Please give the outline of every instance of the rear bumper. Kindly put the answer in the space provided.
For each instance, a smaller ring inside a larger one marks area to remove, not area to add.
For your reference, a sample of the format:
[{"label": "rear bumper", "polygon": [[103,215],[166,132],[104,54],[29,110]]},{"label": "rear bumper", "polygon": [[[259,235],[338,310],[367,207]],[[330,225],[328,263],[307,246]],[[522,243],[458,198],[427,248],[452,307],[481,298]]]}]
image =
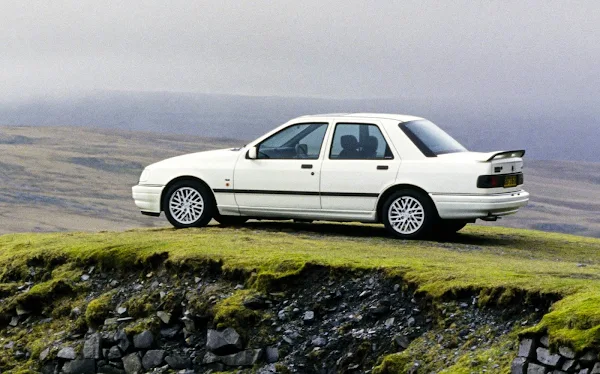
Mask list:
[{"label": "rear bumper", "polygon": [[132,187],[132,195],[136,205],[143,213],[148,213],[148,215],[153,215],[160,214],[161,210],[161,206],[160,201],[162,193],[164,186],[155,186],[141,185],[137,185]]},{"label": "rear bumper", "polygon": [[445,219],[473,219],[491,216],[502,216],[516,213],[522,207],[527,205],[529,200],[529,193],[523,190],[514,192],[489,195],[430,195],[437,208],[440,218]]}]

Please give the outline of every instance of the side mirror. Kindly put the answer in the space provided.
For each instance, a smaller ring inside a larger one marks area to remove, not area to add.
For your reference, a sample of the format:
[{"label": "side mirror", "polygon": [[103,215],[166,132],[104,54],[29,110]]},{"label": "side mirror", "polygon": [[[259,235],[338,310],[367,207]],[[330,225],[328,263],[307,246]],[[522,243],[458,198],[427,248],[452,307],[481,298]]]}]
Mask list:
[{"label": "side mirror", "polygon": [[248,151],[247,158],[250,159],[257,159],[258,157],[258,150],[256,146],[252,146]]}]

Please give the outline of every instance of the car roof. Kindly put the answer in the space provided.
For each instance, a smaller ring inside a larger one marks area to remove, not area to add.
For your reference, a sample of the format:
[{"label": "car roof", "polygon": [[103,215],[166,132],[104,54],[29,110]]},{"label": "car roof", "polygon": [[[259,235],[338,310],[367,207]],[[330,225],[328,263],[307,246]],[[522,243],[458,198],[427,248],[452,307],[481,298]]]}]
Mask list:
[{"label": "car roof", "polygon": [[298,118],[317,117],[333,117],[338,118],[371,119],[382,119],[393,120],[403,122],[418,120],[422,120],[424,118],[410,115],[399,114],[379,113],[327,113],[325,114],[318,114],[306,115]]}]

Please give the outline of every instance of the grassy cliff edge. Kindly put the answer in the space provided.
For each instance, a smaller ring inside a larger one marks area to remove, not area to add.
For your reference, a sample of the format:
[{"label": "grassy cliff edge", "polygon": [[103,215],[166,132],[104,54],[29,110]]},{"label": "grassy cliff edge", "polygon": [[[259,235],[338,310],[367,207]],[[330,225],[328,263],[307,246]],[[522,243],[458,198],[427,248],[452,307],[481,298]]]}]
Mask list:
[{"label": "grassy cliff edge", "polygon": [[134,267],[143,268],[161,262],[178,269],[217,264],[225,274],[243,274],[250,288],[260,290],[278,280],[298,274],[308,265],[319,265],[342,270],[376,270],[414,285],[420,293],[435,302],[470,295],[477,295],[481,307],[519,303],[535,304],[540,299],[558,300],[535,327],[521,331],[522,335],[548,333],[551,346],[566,345],[579,352],[591,347],[600,348],[600,239],[524,230],[471,226],[449,243],[422,241],[399,241],[387,237],[381,228],[372,226],[332,224],[296,225],[285,223],[251,223],[241,228],[224,228],[217,226],[191,230],[150,229],[121,232],[30,234],[12,234],[0,236],[0,296],[9,294],[30,271],[32,263],[52,270],[51,276],[3,305],[3,310],[41,305],[55,294],[74,292],[72,284],[82,275],[76,270],[88,265],[108,270],[124,270]]}]

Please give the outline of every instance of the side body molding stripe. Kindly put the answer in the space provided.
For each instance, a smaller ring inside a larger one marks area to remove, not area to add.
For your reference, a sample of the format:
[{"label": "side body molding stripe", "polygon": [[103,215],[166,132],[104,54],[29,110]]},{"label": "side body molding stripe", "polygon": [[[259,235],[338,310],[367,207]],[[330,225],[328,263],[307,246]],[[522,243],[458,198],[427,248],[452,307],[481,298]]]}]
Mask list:
[{"label": "side body molding stripe", "polygon": [[317,196],[328,196],[351,197],[379,197],[379,193],[358,193],[336,192],[319,192],[297,191],[266,190],[259,190],[227,189],[213,189],[213,192],[218,193],[227,193],[250,194],[259,194],[282,195],[294,195]]}]

